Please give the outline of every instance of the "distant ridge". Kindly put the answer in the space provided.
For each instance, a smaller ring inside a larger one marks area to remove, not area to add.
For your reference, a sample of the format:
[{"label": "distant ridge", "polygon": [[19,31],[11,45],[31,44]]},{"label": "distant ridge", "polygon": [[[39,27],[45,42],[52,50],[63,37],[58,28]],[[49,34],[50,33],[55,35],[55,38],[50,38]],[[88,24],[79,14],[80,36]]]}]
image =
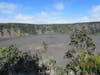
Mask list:
[{"label": "distant ridge", "polygon": [[100,22],[82,22],[80,23],[65,24],[35,24],[21,23],[0,23],[0,37],[11,37],[24,36],[29,35],[44,34],[53,34],[57,33],[58,35],[58,33],[69,34],[73,31],[76,31],[80,28],[84,26],[88,29],[87,30],[88,34],[96,35],[100,34]]}]

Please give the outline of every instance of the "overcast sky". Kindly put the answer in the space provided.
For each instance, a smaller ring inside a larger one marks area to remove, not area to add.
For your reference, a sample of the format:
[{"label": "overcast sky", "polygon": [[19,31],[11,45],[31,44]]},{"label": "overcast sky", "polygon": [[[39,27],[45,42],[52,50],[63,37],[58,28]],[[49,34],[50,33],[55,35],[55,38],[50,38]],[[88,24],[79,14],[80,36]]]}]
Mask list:
[{"label": "overcast sky", "polygon": [[0,0],[0,22],[9,23],[7,22],[13,23],[11,22],[22,23],[33,23],[37,24],[50,23],[69,23],[82,22],[99,21],[100,21],[100,0]]}]

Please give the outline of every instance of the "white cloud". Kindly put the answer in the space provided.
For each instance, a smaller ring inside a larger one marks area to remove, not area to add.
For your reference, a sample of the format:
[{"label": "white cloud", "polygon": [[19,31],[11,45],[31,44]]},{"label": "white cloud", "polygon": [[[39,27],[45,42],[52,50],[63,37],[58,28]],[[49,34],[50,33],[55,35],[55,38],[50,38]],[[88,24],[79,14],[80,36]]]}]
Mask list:
[{"label": "white cloud", "polygon": [[[98,5],[94,7],[89,10],[89,15],[79,16],[72,18],[63,17],[59,16],[62,14],[56,11],[57,12],[50,12],[42,11],[34,15],[26,14],[28,15],[22,14],[24,13],[17,14],[14,16],[12,17],[14,18],[2,18],[1,17],[0,22],[5,22],[5,23],[9,22],[24,23],[31,23],[35,24],[33,23],[38,24],[42,24],[46,23],[44,24],[51,23],[68,23],[81,22],[85,22],[96,21],[100,21],[100,5]],[[1,8],[2,7],[3,9],[4,7],[3,8],[1,4],[0,7]],[[13,6],[9,6],[9,8],[11,7]],[[5,8],[9,9],[6,7],[5,7]],[[12,7],[11,9],[13,9]]]},{"label": "white cloud", "polygon": [[20,14],[18,14],[13,18],[17,21],[23,21],[32,20],[33,18],[33,16],[29,16]]},{"label": "white cloud", "polygon": [[18,6],[12,3],[0,2],[0,13],[8,14],[12,13],[16,10]]},{"label": "white cloud", "polygon": [[0,19],[0,22],[4,22],[5,23],[10,22],[15,23],[13,22],[18,23],[31,23],[35,24],[33,23],[38,24],[44,24],[57,23],[64,23],[68,22],[68,19],[66,18],[54,16],[55,17],[47,16],[42,16],[44,15],[40,13],[35,15],[31,16],[33,15],[28,15],[18,14],[13,18]]},{"label": "white cloud", "polygon": [[48,17],[50,15],[46,12],[42,11],[42,12],[37,15],[39,16]]},{"label": "white cloud", "polygon": [[100,5],[98,5],[92,8],[92,13],[96,13],[100,12]]},{"label": "white cloud", "polygon": [[98,6],[93,7],[91,11],[91,16],[96,20],[100,20],[100,5],[96,5]]},{"label": "white cloud", "polygon": [[60,2],[58,4],[57,2],[54,6],[55,9],[58,10],[63,10],[64,8],[64,4]]},{"label": "white cloud", "polygon": [[96,21],[100,21],[100,5],[98,5],[93,7],[89,10],[89,15],[86,16],[86,15],[79,17],[75,19],[74,18],[75,22],[87,22]]},{"label": "white cloud", "polygon": [[[5,23],[9,22],[24,23],[38,23],[36,24],[44,23],[42,24],[47,23],[66,23],[67,22],[67,18],[60,17],[60,13],[56,11],[57,12],[52,12],[54,11],[50,12],[42,11],[34,15],[28,15],[30,14],[26,15],[22,13],[19,14],[19,13],[14,16],[9,17],[9,16],[5,18],[0,18],[0,22],[4,22]],[[18,5],[11,3],[7,3],[3,2],[1,3],[0,4],[0,13],[9,14],[7,15],[12,14],[13,14],[16,9],[17,11]],[[64,4],[62,3],[59,3],[55,4],[55,9],[58,10],[63,10],[64,8]]]},{"label": "white cloud", "polygon": [[13,18],[0,19],[0,22],[4,22],[5,23],[9,22],[16,23],[31,23],[35,24],[33,23],[38,24],[48,24],[61,23],[68,23],[81,22],[85,22],[90,21],[88,17],[87,16],[83,16],[78,18],[71,19],[64,17],[66,18],[62,17],[58,16],[60,17],[57,16],[51,16],[53,17],[49,16],[43,16],[43,14],[39,13],[40,14],[32,15],[28,15],[18,14]]},{"label": "white cloud", "polygon": [[80,16],[82,17],[75,18],[75,22],[89,22],[90,21],[89,16]]}]

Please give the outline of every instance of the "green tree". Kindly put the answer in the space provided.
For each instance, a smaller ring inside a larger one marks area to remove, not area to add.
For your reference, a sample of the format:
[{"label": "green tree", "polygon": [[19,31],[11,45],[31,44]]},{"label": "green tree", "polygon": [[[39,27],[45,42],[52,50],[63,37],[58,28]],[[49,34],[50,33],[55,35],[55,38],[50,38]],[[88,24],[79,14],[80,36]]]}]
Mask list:
[{"label": "green tree", "polygon": [[48,45],[46,41],[44,41],[42,42],[43,46],[43,50],[44,48],[43,53],[46,53],[48,49]]},{"label": "green tree", "polygon": [[13,75],[17,73],[20,74],[18,73],[22,73],[27,74],[25,73],[29,74],[40,75],[44,75],[45,72],[45,75],[46,75],[47,66],[44,64],[43,64],[40,66],[39,67],[40,61],[39,63],[40,59],[37,54],[32,54],[34,55],[29,54],[26,52],[22,53],[24,52],[18,51],[20,50],[13,45],[10,46],[5,48],[0,48],[0,74],[5,75],[11,75],[12,74]]},{"label": "green tree", "polygon": [[79,73],[79,75],[83,75],[88,75],[88,74],[85,68],[86,68],[86,66],[82,66],[81,68],[80,63],[84,63],[82,62],[86,59],[87,62],[86,56],[87,58],[87,55],[92,56],[94,55],[95,49],[96,47],[93,40],[91,40],[93,39],[89,37],[86,32],[85,28],[83,27],[82,29],[74,32],[73,33],[70,38],[71,38],[69,45],[69,47],[66,53],[65,52],[65,57],[72,59],[70,60],[72,61],[68,64],[67,65],[66,67],[68,71],[69,69],[74,72],[75,75],[78,75],[77,73]]},{"label": "green tree", "polygon": [[70,37],[71,41],[70,39],[69,47],[66,53],[65,54],[66,57],[76,57],[80,52],[84,53],[93,54],[95,51],[96,46],[95,45],[93,39],[87,35],[85,28],[83,28],[80,30],[75,32],[74,31]]},{"label": "green tree", "polygon": [[20,51],[18,51],[18,49],[13,45],[10,46],[6,48],[0,48],[0,58],[1,70],[4,69],[8,74],[9,72],[10,69],[11,71],[12,66],[17,63],[17,62],[19,59],[21,55]]}]

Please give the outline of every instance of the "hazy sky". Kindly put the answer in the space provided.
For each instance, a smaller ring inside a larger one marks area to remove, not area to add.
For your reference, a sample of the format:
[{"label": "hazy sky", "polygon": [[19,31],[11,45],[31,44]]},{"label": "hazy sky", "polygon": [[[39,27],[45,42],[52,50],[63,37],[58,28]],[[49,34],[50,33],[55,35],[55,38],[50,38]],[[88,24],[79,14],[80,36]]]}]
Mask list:
[{"label": "hazy sky", "polygon": [[66,23],[81,22],[96,21],[100,21],[100,0],[0,0],[0,22],[9,22],[26,23],[38,23],[36,24],[45,23]]}]

